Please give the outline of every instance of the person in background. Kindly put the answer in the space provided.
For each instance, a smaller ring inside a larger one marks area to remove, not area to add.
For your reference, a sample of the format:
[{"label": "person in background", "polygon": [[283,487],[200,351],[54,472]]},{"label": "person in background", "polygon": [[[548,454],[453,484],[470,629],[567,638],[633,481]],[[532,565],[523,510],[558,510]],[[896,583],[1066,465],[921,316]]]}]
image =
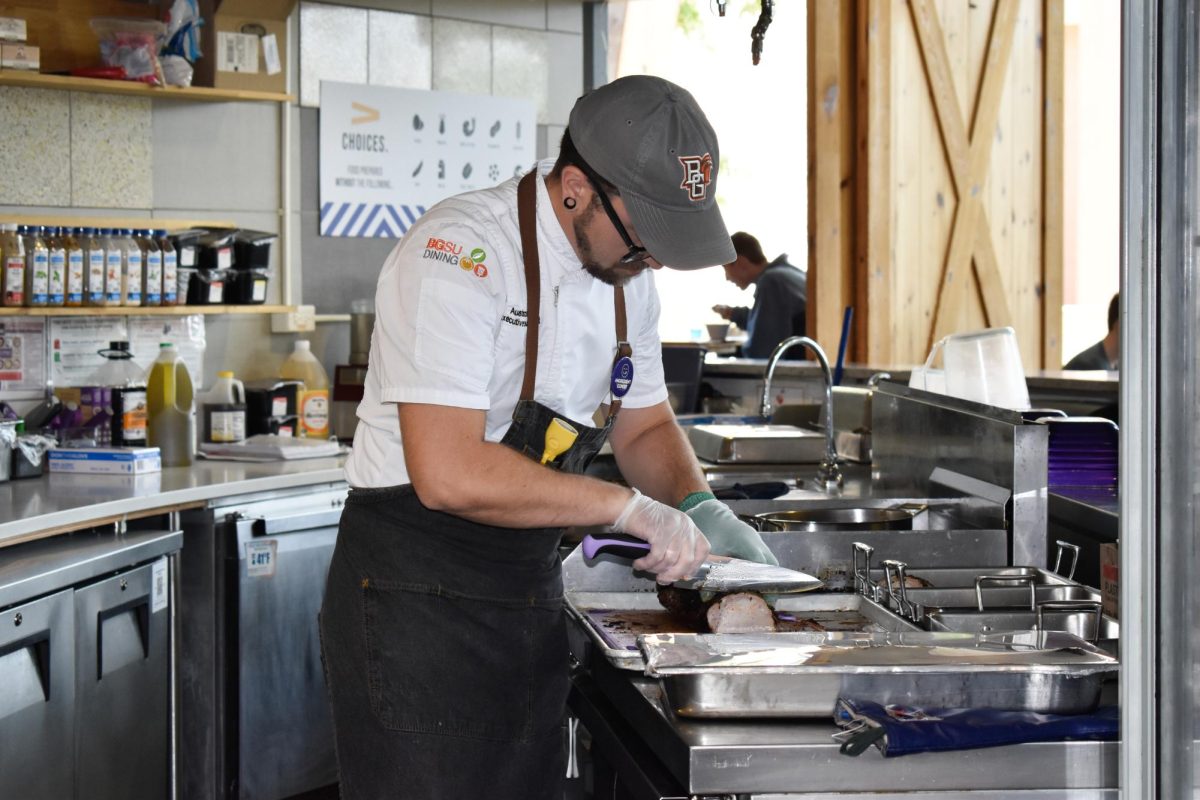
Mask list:
[{"label": "person in background", "polygon": [[741,348],[741,356],[749,358],[767,358],[779,342],[792,335],[803,335],[806,331],[807,274],[788,262],[786,252],[768,263],[758,239],[748,233],[736,232],[731,237],[737,259],[724,265],[726,279],[744,290],[752,284],[756,286],[753,308],[716,305],[712,310],[724,319],[729,320],[747,332],[748,338]]},{"label": "person in background", "polygon": [[[568,653],[559,544],[564,526],[606,526],[649,542],[649,554],[632,564],[666,584],[695,572],[709,552],[776,563],[758,533],[715,498],[669,405],[657,333],[660,306],[653,275],[660,266],[695,270],[724,263],[734,254],[716,200],[719,153],[716,135],[692,94],[658,77],[628,75],[577,100],[556,161],[544,160],[521,178],[443,200],[416,222],[384,262],[376,290],[376,321],[354,449],[345,467],[350,485],[320,613],[322,653],[331,700],[342,799],[561,800],[566,762],[562,736],[568,690]],[[628,487],[582,474],[607,439]],[[600,428],[590,424],[598,408],[606,420]]]},{"label": "person in background", "polygon": [[1108,309],[1108,333],[1102,340],[1074,356],[1064,365],[1064,370],[1117,370],[1119,366],[1120,340],[1119,305],[1119,293],[1113,296]]}]

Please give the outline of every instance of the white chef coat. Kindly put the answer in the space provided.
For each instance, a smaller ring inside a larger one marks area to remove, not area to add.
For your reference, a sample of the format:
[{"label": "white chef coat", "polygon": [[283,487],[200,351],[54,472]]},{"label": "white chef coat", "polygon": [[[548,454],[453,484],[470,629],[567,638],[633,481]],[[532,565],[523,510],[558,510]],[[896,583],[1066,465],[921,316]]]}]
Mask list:
[{"label": "white chef coat", "polygon": [[[459,195],[437,204],[418,220],[385,261],[377,284],[375,324],[353,451],[346,465],[347,481],[355,487],[385,487],[408,483],[396,403],[445,405],[486,411],[485,440],[498,443],[509,427],[523,382],[527,314],[525,283],[517,209],[517,178],[496,187]],[[599,405],[610,400],[611,365],[617,348],[613,288],[586,273],[553,212],[543,176],[537,180],[537,224],[541,285],[541,313],[535,399],[557,412],[586,425]],[[624,284],[629,337],[633,349],[634,381],[622,404],[627,408],[647,407],[667,400],[657,328],[660,308],[651,269]],[[550,173],[553,160],[538,163],[539,177]]]}]

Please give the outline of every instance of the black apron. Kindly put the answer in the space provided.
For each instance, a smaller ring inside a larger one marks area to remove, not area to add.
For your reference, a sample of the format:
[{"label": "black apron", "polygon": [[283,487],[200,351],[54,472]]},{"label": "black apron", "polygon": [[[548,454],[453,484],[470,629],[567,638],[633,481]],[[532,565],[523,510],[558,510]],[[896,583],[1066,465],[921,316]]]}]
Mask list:
[{"label": "black apron", "polygon": [[[423,507],[410,485],[378,489],[351,489],[343,514],[320,619],[323,659],[332,702],[342,798],[349,800],[372,798],[561,800],[565,761],[562,725],[568,688],[567,647],[558,546],[562,529],[509,529],[479,524]],[[546,429],[556,417],[579,432],[572,446],[546,465],[570,473],[582,473],[606,440],[632,376],[623,291],[615,288],[617,341],[610,411],[603,429],[571,421],[534,400],[540,308],[540,272],[536,236],[536,174],[530,172],[518,184],[518,209],[529,311],[523,388],[503,444],[544,462]]]}]

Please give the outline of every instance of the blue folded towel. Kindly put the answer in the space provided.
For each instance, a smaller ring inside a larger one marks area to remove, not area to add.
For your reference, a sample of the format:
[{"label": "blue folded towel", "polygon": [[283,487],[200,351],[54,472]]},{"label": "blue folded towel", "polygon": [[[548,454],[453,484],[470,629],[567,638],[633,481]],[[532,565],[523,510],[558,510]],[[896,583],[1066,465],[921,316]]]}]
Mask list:
[{"label": "blue folded towel", "polygon": [[922,708],[892,704],[886,706],[869,701],[839,698],[834,711],[834,721],[842,730],[833,737],[841,743],[840,753],[856,756],[875,744],[886,758],[921,752],[949,751],[1030,742],[1069,740],[1116,740],[1119,735],[1119,711],[1117,706],[1102,707],[1091,713],[1074,715],[1062,715],[990,709]]}]

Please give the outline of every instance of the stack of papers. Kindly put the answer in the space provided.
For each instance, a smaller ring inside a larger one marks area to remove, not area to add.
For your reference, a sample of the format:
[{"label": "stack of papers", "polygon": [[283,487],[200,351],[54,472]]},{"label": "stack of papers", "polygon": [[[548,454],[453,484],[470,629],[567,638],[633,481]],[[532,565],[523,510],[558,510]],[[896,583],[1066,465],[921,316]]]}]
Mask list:
[{"label": "stack of papers", "polygon": [[218,460],[264,461],[289,460],[336,456],[347,451],[334,440],[298,438],[273,434],[258,434],[238,443],[202,443],[199,447],[200,455],[206,458]]}]

